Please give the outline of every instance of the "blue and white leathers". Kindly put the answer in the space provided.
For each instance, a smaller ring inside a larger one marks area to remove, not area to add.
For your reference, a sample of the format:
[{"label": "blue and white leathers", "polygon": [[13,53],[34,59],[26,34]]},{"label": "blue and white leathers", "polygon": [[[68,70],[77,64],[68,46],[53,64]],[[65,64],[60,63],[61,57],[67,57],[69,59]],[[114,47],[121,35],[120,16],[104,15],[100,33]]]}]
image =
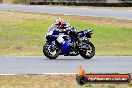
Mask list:
[{"label": "blue and white leathers", "polygon": [[[67,33],[65,33],[59,32],[56,25],[53,25],[46,34],[47,37],[45,38],[50,41],[51,45],[54,45],[55,41],[56,41],[60,44],[61,48],[61,54],[68,54],[70,51],[70,47],[69,46],[72,41],[70,38],[66,41],[65,41],[63,37],[69,36],[65,34]],[[57,30],[57,31],[56,32],[56,30]]]}]

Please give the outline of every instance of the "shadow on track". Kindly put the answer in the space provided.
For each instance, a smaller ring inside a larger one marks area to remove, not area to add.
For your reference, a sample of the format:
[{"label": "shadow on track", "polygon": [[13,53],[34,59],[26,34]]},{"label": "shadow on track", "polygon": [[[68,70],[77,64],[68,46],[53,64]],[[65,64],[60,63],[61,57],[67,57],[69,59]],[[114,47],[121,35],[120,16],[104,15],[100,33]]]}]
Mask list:
[{"label": "shadow on track", "polygon": [[64,60],[73,60],[71,61],[75,60],[78,61],[76,60],[81,61],[88,60],[86,61],[91,60],[92,60],[92,58],[90,59],[85,59],[81,57],[75,57],[77,56],[73,57],[67,56],[69,57],[59,57],[56,59],[49,59],[45,57],[44,60],[51,60],[55,61]]}]

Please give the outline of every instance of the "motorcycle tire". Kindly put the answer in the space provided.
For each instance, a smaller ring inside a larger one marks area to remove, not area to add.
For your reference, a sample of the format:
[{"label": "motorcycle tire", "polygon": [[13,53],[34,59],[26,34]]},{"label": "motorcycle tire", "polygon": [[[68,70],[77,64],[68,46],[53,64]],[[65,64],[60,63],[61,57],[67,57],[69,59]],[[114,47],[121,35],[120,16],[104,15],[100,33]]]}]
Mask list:
[{"label": "motorcycle tire", "polygon": [[86,51],[80,50],[79,51],[80,55],[84,58],[87,59],[91,59],[95,54],[95,49],[94,45],[90,42],[89,42],[85,44],[91,45],[89,46],[93,49],[92,50],[90,54],[91,55],[86,55],[86,53],[87,49]]},{"label": "motorcycle tire", "polygon": [[47,51],[47,47],[48,43],[46,42],[43,47],[43,52],[46,57],[50,59],[55,59],[59,56],[60,50],[58,46],[56,45],[57,50],[55,55],[51,55],[48,53],[51,53]]}]

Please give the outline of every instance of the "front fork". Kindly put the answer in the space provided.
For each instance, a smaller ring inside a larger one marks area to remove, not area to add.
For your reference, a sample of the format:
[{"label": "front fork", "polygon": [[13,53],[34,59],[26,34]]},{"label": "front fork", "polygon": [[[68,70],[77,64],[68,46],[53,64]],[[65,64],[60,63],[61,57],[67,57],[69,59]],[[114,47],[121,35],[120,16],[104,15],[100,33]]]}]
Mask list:
[{"label": "front fork", "polygon": [[50,42],[50,50],[51,52],[55,51],[55,41],[51,41],[53,42]]}]

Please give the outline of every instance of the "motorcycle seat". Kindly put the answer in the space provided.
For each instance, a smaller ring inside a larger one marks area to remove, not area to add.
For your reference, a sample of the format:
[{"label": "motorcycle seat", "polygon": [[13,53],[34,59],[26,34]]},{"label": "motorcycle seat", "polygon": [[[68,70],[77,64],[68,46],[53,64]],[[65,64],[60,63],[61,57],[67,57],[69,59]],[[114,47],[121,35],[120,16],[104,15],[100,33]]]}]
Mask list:
[{"label": "motorcycle seat", "polygon": [[83,31],[79,31],[76,33],[80,34],[78,33],[83,33]]}]

